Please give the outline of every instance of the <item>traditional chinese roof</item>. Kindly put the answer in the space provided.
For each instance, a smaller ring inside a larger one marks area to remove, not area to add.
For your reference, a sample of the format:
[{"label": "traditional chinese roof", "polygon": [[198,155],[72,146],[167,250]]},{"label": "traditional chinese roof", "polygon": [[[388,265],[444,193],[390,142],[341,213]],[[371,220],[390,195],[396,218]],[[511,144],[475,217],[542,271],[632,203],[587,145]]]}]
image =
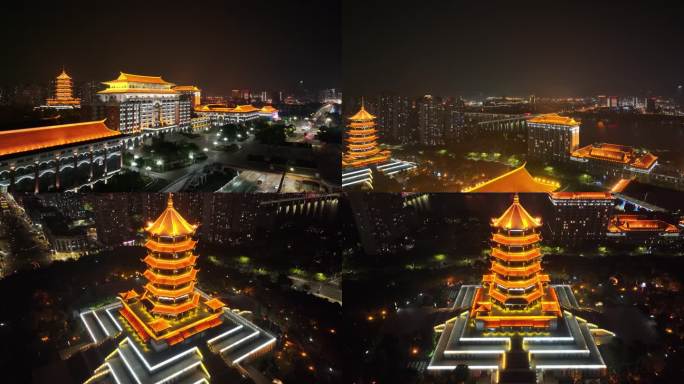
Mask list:
[{"label": "traditional chinese roof", "polygon": [[501,193],[522,192],[520,193],[533,192],[546,193],[554,191],[561,186],[556,182],[550,181],[532,177],[523,164],[522,166],[473,187],[464,189],[463,192],[494,192]]},{"label": "traditional chinese roof", "polygon": [[200,90],[200,89],[193,85],[183,86],[179,86],[181,85],[172,87],[174,91],[180,91],[195,92],[199,92]]},{"label": "traditional chinese roof", "polygon": [[130,290],[119,294],[122,299],[126,301],[130,300],[131,299],[139,297],[139,296],[135,290],[133,289]]},{"label": "traditional chinese roof", "polygon": [[71,79],[71,77],[66,73],[64,69],[63,69],[60,75],[57,76],[56,79]]},{"label": "traditional chinese roof", "polygon": [[657,161],[658,157],[649,152],[638,153],[633,147],[607,143],[596,143],[578,149],[572,152],[572,156],[578,158],[588,158],[619,163],[642,169],[649,169]]},{"label": "traditional chinese roof", "polygon": [[204,303],[206,305],[211,309],[213,310],[217,310],[225,306],[225,305],[220,299],[216,298],[212,298]]},{"label": "traditional chinese roof", "polygon": [[561,116],[557,114],[547,114],[543,115],[529,119],[528,123],[546,124],[568,126],[572,127],[580,125],[579,123],[571,117]]},{"label": "traditional chinese roof", "polygon": [[351,120],[357,120],[361,121],[368,120],[372,120],[376,118],[376,117],[365,110],[365,106],[362,105],[359,111],[348,119]]},{"label": "traditional chinese roof", "polygon": [[170,323],[166,320],[162,318],[158,318],[148,323],[148,325],[155,333],[159,333],[171,327]]},{"label": "traditional chinese roof", "polygon": [[608,232],[614,233],[627,232],[655,232],[678,233],[679,231],[676,226],[661,220],[653,219],[648,219],[638,215],[615,215],[610,220],[608,227]]},{"label": "traditional chinese roof", "polygon": [[507,229],[528,229],[534,227],[541,227],[541,218],[536,218],[529,214],[520,203],[517,193],[514,197],[513,203],[509,207],[499,218],[492,219],[492,225],[495,227],[501,227]]},{"label": "traditional chinese roof", "polygon": [[121,133],[117,131],[109,129],[105,124],[105,120],[93,121],[23,129],[4,131],[0,131],[0,156],[4,155],[21,153],[39,149],[45,149],[68,144],[72,144],[84,142],[92,140],[113,137],[121,135]]},{"label": "traditional chinese roof", "polygon": [[104,84],[119,83],[126,82],[155,84],[166,85],[175,85],[164,80],[163,80],[161,76],[149,76],[130,74],[121,72],[117,79],[102,83]]},{"label": "traditional chinese roof", "polygon": [[609,192],[550,192],[550,197],[555,200],[610,200],[614,199],[613,195]]},{"label": "traditional chinese roof", "polygon": [[172,194],[169,194],[167,205],[167,207],[157,219],[146,228],[146,231],[154,235],[161,236],[177,236],[190,235],[194,233],[197,226],[189,224],[174,208],[173,203]]},{"label": "traditional chinese roof", "polygon": [[249,105],[239,105],[235,107],[229,107],[223,104],[206,104],[204,105],[200,105],[195,108],[195,111],[200,112],[210,112],[233,113],[246,113],[262,111],[260,109],[248,104]]},{"label": "traditional chinese roof", "polygon": [[270,105],[265,105],[267,106],[263,106],[260,110],[260,112],[265,113],[273,113],[278,111],[277,109]]}]

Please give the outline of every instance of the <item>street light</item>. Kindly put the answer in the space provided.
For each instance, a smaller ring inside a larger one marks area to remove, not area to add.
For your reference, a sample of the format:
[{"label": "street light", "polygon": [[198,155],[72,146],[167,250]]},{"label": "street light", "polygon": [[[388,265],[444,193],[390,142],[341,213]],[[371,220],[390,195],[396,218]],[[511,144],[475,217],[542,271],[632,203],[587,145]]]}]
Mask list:
[{"label": "street light", "polygon": [[206,148],[203,148],[204,153],[205,152],[208,152],[208,148],[204,147]]},{"label": "street light", "polygon": [[163,165],[163,161],[161,159],[157,159],[159,160],[156,160],[156,165],[159,166]]}]

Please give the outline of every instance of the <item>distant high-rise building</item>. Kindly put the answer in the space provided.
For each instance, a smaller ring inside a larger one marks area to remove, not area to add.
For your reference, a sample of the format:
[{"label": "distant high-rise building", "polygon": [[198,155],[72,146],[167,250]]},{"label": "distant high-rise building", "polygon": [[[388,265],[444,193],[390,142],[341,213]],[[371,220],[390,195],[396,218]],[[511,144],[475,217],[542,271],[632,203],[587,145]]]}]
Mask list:
[{"label": "distant high-rise building", "polygon": [[410,211],[401,208],[405,205],[403,195],[396,194],[354,193],[347,196],[349,200],[362,245],[366,253],[372,255],[389,251],[403,235],[404,236],[408,231],[406,214]]},{"label": "distant high-rise building", "polygon": [[427,146],[434,146],[445,145],[444,135],[443,112],[444,108],[440,100],[434,98],[430,95],[426,95],[418,101],[417,105],[418,123],[418,132],[419,144]]},{"label": "distant high-rise building", "polygon": [[551,210],[547,224],[550,234],[550,242],[556,244],[567,246],[578,246],[588,241],[594,243],[605,239],[609,219],[612,215],[615,199],[610,192],[556,192],[548,194],[551,204]]},{"label": "distant high-rise building", "polygon": [[656,99],[653,97],[648,97],[646,101],[646,112],[649,113],[655,113],[657,112]]},{"label": "distant high-rise building", "polygon": [[63,69],[61,74],[56,77],[54,89],[54,96],[45,100],[48,107],[59,109],[71,109],[80,107],[80,99],[74,98],[73,91],[73,82],[71,78]]},{"label": "distant high-rise building", "polygon": [[578,122],[569,117],[560,116],[556,114],[550,114],[533,118],[527,121],[528,133],[528,155],[529,157],[552,162],[565,162],[569,160],[571,153],[579,147],[579,137],[580,127]]},{"label": "distant high-rise building", "polygon": [[609,96],[607,99],[608,107],[611,108],[617,108],[619,99],[618,96]]},{"label": "distant high-rise building", "polygon": [[413,142],[410,136],[408,127],[410,108],[410,103],[408,97],[395,95],[382,95],[377,98],[373,112],[376,114],[379,131],[383,134],[383,138],[389,143],[398,143],[405,144]]},{"label": "distant high-rise building", "polygon": [[597,98],[597,106],[600,107],[608,107],[608,100],[607,96],[603,95],[598,95]]},{"label": "distant high-rise building", "polygon": [[82,84],[79,88],[79,93],[82,105],[90,106],[94,104],[97,100],[98,83],[94,81],[89,81]]}]

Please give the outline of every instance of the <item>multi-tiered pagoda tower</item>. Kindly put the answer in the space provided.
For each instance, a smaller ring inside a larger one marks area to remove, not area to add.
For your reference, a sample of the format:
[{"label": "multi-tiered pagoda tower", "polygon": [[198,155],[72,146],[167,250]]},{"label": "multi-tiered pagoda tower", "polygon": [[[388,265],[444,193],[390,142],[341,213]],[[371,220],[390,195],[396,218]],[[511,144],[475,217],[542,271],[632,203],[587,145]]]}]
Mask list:
[{"label": "multi-tiered pagoda tower", "polygon": [[375,121],[376,117],[365,110],[365,107],[362,102],[361,109],[354,115],[349,118],[350,122],[348,126],[347,136],[346,140],[347,144],[347,150],[343,157],[342,162],[342,167],[360,167],[378,164],[386,162],[390,159],[390,151],[380,149],[377,142],[378,137]]},{"label": "multi-tiered pagoda tower", "polygon": [[362,184],[372,189],[373,169],[388,176],[417,167],[415,163],[392,159],[390,151],[381,149],[378,144],[378,131],[375,121],[376,117],[367,111],[363,101],[360,110],[349,119],[346,141],[346,150],[342,157],[342,188],[358,184]]},{"label": "multi-tiered pagoda tower", "polygon": [[80,98],[73,98],[73,82],[70,76],[64,70],[56,77],[55,86],[55,94],[53,98],[48,98],[46,102],[49,107],[65,109],[68,108],[80,108]]},{"label": "multi-tiered pagoda tower", "polygon": [[221,309],[225,305],[219,300],[202,298],[195,287],[198,270],[195,266],[197,256],[194,251],[197,242],[193,239],[197,226],[187,222],[174,208],[172,195],[169,195],[167,207],[158,219],[147,226],[148,239],[145,244],[148,254],[143,261],[148,266],[143,275],[148,281],[141,296],[134,290],[120,294],[123,304],[121,313],[144,340],[151,339],[172,345],[200,331],[220,324]]},{"label": "multi-tiered pagoda tower", "polygon": [[550,280],[548,275],[542,273],[541,261],[542,257],[540,246],[541,236],[539,232],[541,225],[541,219],[532,217],[520,203],[517,193],[512,204],[499,218],[492,219],[491,273],[483,276],[482,283],[483,287],[478,290],[472,307],[472,317],[479,328],[519,327],[544,328],[555,327],[556,321],[561,315],[559,302],[554,289],[548,286]]},{"label": "multi-tiered pagoda tower", "polygon": [[427,369],[433,372],[454,370],[466,365],[478,382],[505,383],[536,383],[559,382],[562,377],[597,379],[605,373],[606,365],[597,346],[615,335],[575,315],[570,311],[584,311],[569,285],[549,285],[549,275],[542,273],[540,243],[541,219],[531,216],[520,203],[516,194],[512,204],[500,217],[492,219],[491,271],[483,276],[481,285],[462,285],[453,303],[454,316],[433,328],[440,336]]}]

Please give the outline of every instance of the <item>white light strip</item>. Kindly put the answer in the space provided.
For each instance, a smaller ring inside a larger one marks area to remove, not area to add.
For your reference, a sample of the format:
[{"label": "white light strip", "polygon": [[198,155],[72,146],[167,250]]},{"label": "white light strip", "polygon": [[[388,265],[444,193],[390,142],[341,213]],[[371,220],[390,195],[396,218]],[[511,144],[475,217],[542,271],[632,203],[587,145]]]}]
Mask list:
[{"label": "white light strip", "polygon": [[121,333],[122,329],[118,322],[110,312],[111,308],[109,309],[107,309],[106,312],[112,321]]},{"label": "white light strip", "polygon": [[95,311],[92,311],[92,313],[94,317],[97,321],[99,325],[103,330],[107,337],[111,336],[110,335],[109,333]]},{"label": "white light strip", "polygon": [[543,337],[524,337],[523,340],[523,344],[524,342],[533,341],[547,341],[551,342],[556,341],[574,341],[574,337],[545,337],[541,336]]},{"label": "white light strip", "polygon": [[208,340],[207,343],[210,344],[214,342],[216,340],[222,338],[239,330],[243,328],[243,325],[238,325],[238,326],[223,333],[215,337]]},{"label": "white light strip", "polygon": [[[498,367],[497,365],[473,365],[471,366],[467,366],[467,368],[472,370],[477,369],[488,369],[486,370],[493,369],[495,370],[499,368]],[[455,366],[428,366],[427,369],[430,370],[453,370],[457,368],[458,366],[453,365]]]},{"label": "white light strip", "polygon": [[117,384],[121,384],[121,382],[118,378],[112,366],[108,362],[104,364],[106,364],[110,372],[111,372],[114,379]]},{"label": "white light strip", "polygon": [[81,313],[80,316],[86,328],[94,343],[97,343],[96,337],[95,337],[86,320],[85,319],[84,314],[86,313]]},{"label": "white light strip", "polygon": [[368,173],[372,171],[368,168],[363,168],[363,169],[346,172],[344,172],[342,173],[342,177],[346,177],[355,174],[364,173]]},{"label": "white light strip", "polygon": [[276,339],[270,339],[270,340],[257,347],[251,351],[244,355],[236,359],[235,359],[233,363],[236,364],[253,353],[254,353],[263,348],[276,341]]},{"label": "white light strip", "polygon": [[122,352],[119,350],[118,354],[124,363],[126,367],[129,371],[135,380],[138,384],[142,384],[141,382],[132,368]]},{"label": "white light strip", "polygon": [[529,350],[529,353],[536,354],[570,354],[585,355],[589,355],[591,351],[585,350]]},{"label": "white light strip", "polygon": [[474,350],[470,351],[466,350],[445,350],[442,354],[449,355],[456,355],[471,354],[475,355],[486,354],[501,354],[505,353],[505,350]]},{"label": "white light strip", "polygon": [[345,183],[342,184],[342,188],[343,187],[355,184],[366,182],[370,181],[372,179],[366,178],[368,179],[364,179],[351,182]]},{"label": "white light strip", "polygon": [[186,372],[194,368],[202,363],[202,361],[198,361],[183,369],[176,372],[169,376],[154,383],[155,384],[160,384],[167,383],[171,382],[173,378],[177,377]]},{"label": "white light strip", "polygon": [[128,342],[138,356],[143,362],[149,371],[154,371],[161,367],[179,359],[184,356],[189,354],[195,352],[199,353],[199,349],[197,347],[193,347],[170,358],[151,367],[147,361],[141,353],[135,346],[135,344],[131,341],[129,337],[127,337],[121,342]]},{"label": "white light strip", "polygon": [[605,369],[607,365],[536,365],[535,367],[538,369]]},{"label": "white light strip", "polygon": [[469,338],[463,337],[458,340],[460,341],[467,341],[472,342],[470,341],[480,342],[485,341],[483,342],[492,341],[503,341],[510,342],[510,338],[506,337],[500,337],[480,338]]},{"label": "white light strip", "polygon": [[243,342],[244,341],[259,335],[259,331],[255,331],[254,333],[250,334],[231,344],[230,345],[219,350],[219,353],[221,353]]}]

